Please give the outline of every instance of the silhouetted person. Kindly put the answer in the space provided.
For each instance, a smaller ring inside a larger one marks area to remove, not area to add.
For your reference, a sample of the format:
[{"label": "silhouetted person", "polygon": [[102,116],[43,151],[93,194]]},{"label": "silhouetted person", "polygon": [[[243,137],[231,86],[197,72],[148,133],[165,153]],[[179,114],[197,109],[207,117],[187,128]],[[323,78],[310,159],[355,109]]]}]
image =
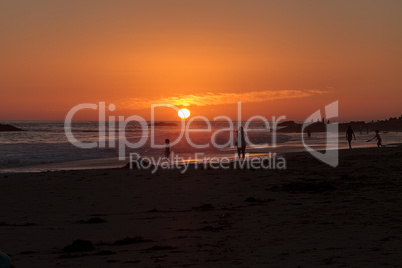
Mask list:
[{"label": "silhouetted person", "polygon": [[349,145],[349,149],[353,148],[351,146],[352,137],[353,139],[353,136],[356,141],[356,138],[354,132],[349,124],[347,131],[346,132],[346,137],[348,141]]},{"label": "silhouetted person", "polygon": [[167,158],[169,158],[171,152],[170,151],[170,141],[169,139],[165,139],[165,142],[166,146],[164,152],[164,156]]},{"label": "silhouetted person", "polygon": [[310,129],[307,129],[307,135],[309,139],[311,137],[311,133]]},{"label": "silhouetted person", "polygon": [[377,145],[378,147],[383,146],[385,145],[382,145],[382,140],[379,134],[379,130],[374,131],[376,132],[376,135],[371,139],[366,142],[368,142],[373,141],[371,140],[377,139]]},{"label": "silhouetted person", "polygon": [[245,158],[245,154],[246,144],[245,135],[243,127],[241,126],[237,132],[237,143],[236,141],[237,147],[238,156],[240,159],[240,154],[241,154],[243,159]]}]

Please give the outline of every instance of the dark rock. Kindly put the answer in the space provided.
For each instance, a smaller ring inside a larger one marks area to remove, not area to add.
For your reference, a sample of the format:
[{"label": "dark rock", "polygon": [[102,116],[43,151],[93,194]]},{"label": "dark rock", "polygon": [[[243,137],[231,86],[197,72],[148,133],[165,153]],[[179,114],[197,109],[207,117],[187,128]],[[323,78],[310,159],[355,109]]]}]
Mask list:
[{"label": "dark rock", "polygon": [[13,125],[5,124],[0,124],[0,132],[13,131],[24,131],[24,130],[17,127],[11,126]]}]

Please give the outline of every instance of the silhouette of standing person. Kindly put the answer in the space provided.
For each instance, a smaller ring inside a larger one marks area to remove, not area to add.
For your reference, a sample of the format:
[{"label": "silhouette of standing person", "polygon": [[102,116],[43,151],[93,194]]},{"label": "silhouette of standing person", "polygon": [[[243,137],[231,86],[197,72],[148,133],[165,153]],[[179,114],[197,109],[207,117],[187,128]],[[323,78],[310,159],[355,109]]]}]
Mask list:
[{"label": "silhouette of standing person", "polygon": [[372,139],[368,140],[368,142],[373,140],[376,139],[377,139],[377,145],[378,147],[382,146],[380,147],[384,147],[386,146],[382,145],[382,140],[379,134],[379,130],[374,131],[376,132],[376,134]]},{"label": "silhouette of standing person", "polygon": [[351,144],[351,143],[353,136],[356,141],[356,138],[353,130],[352,129],[350,125],[349,125],[347,130],[346,133],[346,137],[348,141],[349,145],[349,149],[352,149]]},{"label": "silhouette of standing person", "polygon": [[246,146],[245,133],[243,128],[242,126],[238,128],[237,135],[237,149],[239,159],[241,153],[243,160],[245,157],[245,152]]},{"label": "silhouette of standing person", "polygon": [[169,139],[165,139],[165,144],[166,144],[164,152],[164,156],[167,158],[169,158],[171,152],[170,151],[170,141]]},{"label": "silhouette of standing person", "polygon": [[307,135],[309,139],[311,137],[311,133],[310,129],[307,129]]}]

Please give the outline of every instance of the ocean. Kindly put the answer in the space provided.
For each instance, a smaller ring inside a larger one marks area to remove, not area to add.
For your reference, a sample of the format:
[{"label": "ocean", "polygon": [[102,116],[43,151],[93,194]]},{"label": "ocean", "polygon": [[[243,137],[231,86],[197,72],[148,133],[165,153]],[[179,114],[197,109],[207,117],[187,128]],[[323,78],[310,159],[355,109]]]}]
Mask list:
[{"label": "ocean", "polygon": [[[128,157],[132,152],[141,156],[154,157],[163,156],[164,139],[170,139],[171,143],[177,139],[182,132],[179,126],[155,126],[154,131],[148,128],[146,134],[139,124],[129,123],[124,131],[118,128],[109,132],[106,121],[106,138],[105,148],[95,148],[85,149],[74,146],[67,138],[64,126],[64,121],[9,121],[1,123],[11,124],[26,131],[18,132],[0,132],[0,172],[33,172],[72,169],[108,168],[124,166],[128,161]],[[201,121],[194,121],[191,125],[188,137],[192,143],[203,146],[205,148],[195,148],[189,143],[184,134],[178,143],[171,146],[171,150],[174,154],[187,159],[193,159],[195,152],[202,156],[234,159],[236,152],[236,148],[233,143],[236,139],[234,130],[227,130],[231,126],[225,121],[210,121],[211,132],[198,132],[194,129],[206,129],[206,123]],[[248,127],[256,130],[247,132],[247,136],[254,145],[247,147],[246,152],[253,156],[265,156],[270,153],[281,154],[305,150],[300,133],[276,133],[276,147],[273,146],[273,133],[263,130],[264,126],[262,122],[254,121]],[[72,122],[72,134],[75,139],[83,143],[99,142],[99,122],[89,121],[87,122]],[[315,150],[324,150],[327,144],[326,133],[312,133],[312,138],[305,137],[306,143]],[[375,141],[369,143],[365,142],[375,134],[355,131],[357,140],[352,142],[353,148],[377,146]],[[383,144],[392,144],[402,142],[402,135],[398,132],[381,133]],[[136,143],[142,139],[146,142],[139,148],[132,148],[124,147],[126,159],[119,160],[120,145],[124,142]],[[348,148],[344,133],[340,133],[337,138],[340,149]],[[151,145],[152,139],[163,148],[155,148]],[[221,148],[217,148],[212,145],[211,136]],[[124,133],[124,139],[118,135]],[[180,124],[181,122],[167,122]],[[332,143],[337,141],[332,139]]]}]

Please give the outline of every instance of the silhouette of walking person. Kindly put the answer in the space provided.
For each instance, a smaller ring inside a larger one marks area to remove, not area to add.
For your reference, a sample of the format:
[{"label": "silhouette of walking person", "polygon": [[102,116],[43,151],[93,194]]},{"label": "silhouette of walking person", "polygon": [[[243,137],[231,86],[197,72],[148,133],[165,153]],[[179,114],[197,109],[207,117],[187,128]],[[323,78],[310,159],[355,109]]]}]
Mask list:
[{"label": "silhouette of walking person", "polygon": [[238,128],[237,135],[237,143],[236,141],[237,146],[238,158],[239,156],[239,159],[242,154],[242,159],[246,158],[245,157],[246,142],[245,137],[245,133],[243,128],[242,126]]},{"label": "silhouette of walking person", "polygon": [[349,145],[349,149],[352,149],[351,143],[353,136],[356,141],[356,138],[353,130],[349,124],[347,131],[346,132],[346,137],[348,141]]}]

